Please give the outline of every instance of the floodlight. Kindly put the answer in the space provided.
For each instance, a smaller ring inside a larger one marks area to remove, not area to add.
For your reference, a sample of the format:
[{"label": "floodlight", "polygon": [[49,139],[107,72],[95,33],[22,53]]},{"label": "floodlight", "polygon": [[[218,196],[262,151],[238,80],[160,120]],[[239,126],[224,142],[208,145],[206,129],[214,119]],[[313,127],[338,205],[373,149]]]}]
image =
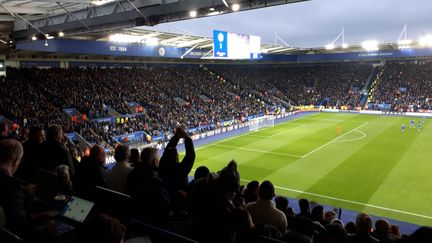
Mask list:
[{"label": "floodlight", "polygon": [[329,44],[324,47],[328,50],[331,50],[335,48],[335,45],[333,44]]},{"label": "floodlight", "polygon": [[197,11],[195,10],[193,10],[189,12],[190,17],[195,18],[197,15]]},{"label": "floodlight", "polygon": [[58,34],[59,37],[64,37],[64,32],[60,31]]},{"label": "floodlight", "polygon": [[99,6],[113,1],[115,0],[93,0],[92,3],[94,5],[95,5]]},{"label": "floodlight", "polygon": [[32,39],[34,41],[38,40],[37,39],[37,37],[36,36],[32,36],[31,40]]},{"label": "floodlight", "polygon": [[48,47],[48,41],[46,39],[45,42],[44,46],[47,47]]},{"label": "floodlight", "polygon": [[140,36],[124,34],[114,34],[109,36],[109,41],[111,42],[128,43],[139,42],[141,38]]},{"label": "floodlight", "polygon": [[367,51],[375,51],[379,50],[379,42],[375,40],[368,40],[366,41],[365,41],[361,44],[363,48]]},{"label": "floodlight", "polygon": [[412,44],[412,40],[406,39],[404,40],[399,40],[398,43],[398,48],[401,49],[409,49],[411,44]]},{"label": "floodlight", "polygon": [[424,36],[419,39],[419,42],[420,46],[425,47],[432,47],[432,36],[431,34],[427,34],[429,35]]},{"label": "floodlight", "polygon": [[231,7],[234,12],[238,11],[240,9],[240,5],[238,4],[233,4],[232,7]]},{"label": "floodlight", "polygon": [[215,11],[215,8],[211,7],[210,9],[209,7],[209,11]]},{"label": "floodlight", "polygon": [[213,16],[218,15],[223,13],[223,11],[213,11],[215,12],[211,12],[206,15],[210,16]]},{"label": "floodlight", "polygon": [[150,46],[155,46],[159,45],[159,41],[158,38],[152,37],[151,38],[147,38],[145,41],[146,44]]},{"label": "floodlight", "polygon": [[346,49],[350,46],[346,43],[343,43],[342,46],[343,49]]}]

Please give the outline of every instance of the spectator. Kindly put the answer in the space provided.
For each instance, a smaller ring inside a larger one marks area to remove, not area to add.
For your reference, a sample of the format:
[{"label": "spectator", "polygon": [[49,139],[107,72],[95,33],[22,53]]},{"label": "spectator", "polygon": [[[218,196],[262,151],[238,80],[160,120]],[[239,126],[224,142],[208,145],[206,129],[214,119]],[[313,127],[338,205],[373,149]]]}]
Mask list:
[{"label": "spectator", "polygon": [[190,192],[193,188],[195,183],[199,180],[204,179],[208,176],[210,175],[210,170],[205,166],[201,166],[197,168],[194,173],[194,179],[189,183],[188,188],[188,192]]},{"label": "spectator", "polygon": [[380,219],[375,222],[375,229],[373,233],[373,236],[381,242],[384,243],[389,243],[396,242],[396,238],[395,237],[391,235],[391,228],[390,224],[387,220],[383,219]]},{"label": "spectator", "polygon": [[29,134],[29,138],[23,145],[24,153],[21,164],[18,170],[16,175],[17,177],[25,179],[29,178],[31,171],[37,163],[43,156],[41,153],[42,149],[42,145],[45,140],[45,133],[43,129],[38,127],[31,127]]},{"label": "spectator", "polygon": [[12,137],[9,132],[9,127],[7,123],[1,123],[0,126],[0,140],[5,139],[12,138]]},{"label": "spectator", "polygon": [[330,224],[333,220],[337,219],[336,216],[336,212],[335,210],[337,209],[333,209],[333,210],[325,212],[324,219],[325,217],[325,225]]},{"label": "spectator", "polygon": [[57,177],[58,178],[59,192],[65,195],[69,195],[70,196],[74,194],[71,178],[69,173],[69,169],[67,165],[59,165],[53,170]]},{"label": "spectator", "polygon": [[71,156],[68,150],[63,143],[64,134],[62,128],[59,126],[55,125],[48,128],[47,137],[47,141],[43,145],[43,154],[41,158],[39,158],[35,166],[41,168],[52,171],[56,167],[63,164],[68,166],[70,171],[69,172],[72,177],[75,172],[74,164],[73,164]]},{"label": "spectator", "polygon": [[282,211],[285,215],[287,219],[288,223],[288,225],[293,221],[296,215],[295,216],[295,212],[293,208],[289,207],[289,203],[288,198],[287,198],[283,196],[276,196],[275,199],[276,208]]},{"label": "spectator", "polygon": [[115,150],[115,154],[114,156],[116,163],[110,172],[106,175],[106,183],[108,188],[128,195],[127,184],[127,179],[129,175],[133,168],[131,166],[128,161],[129,161],[130,154],[129,147],[125,145],[118,145]]},{"label": "spectator", "polygon": [[304,217],[308,219],[311,219],[310,206],[309,200],[305,199],[306,198],[301,198],[299,201],[300,213],[297,215]]},{"label": "spectator", "polygon": [[347,234],[342,225],[341,225],[337,223],[331,223],[326,226],[326,232],[324,240],[325,243],[346,243],[347,241]]},{"label": "spectator", "polygon": [[357,232],[354,234],[349,236],[348,239],[348,243],[365,243],[380,242],[375,238],[371,235],[372,231],[372,223],[373,225],[372,219],[370,216],[364,213],[361,213],[357,215],[356,220],[356,224]]},{"label": "spectator", "polygon": [[130,150],[130,157],[129,162],[132,167],[134,167],[140,163],[141,162],[140,159],[140,154],[138,149],[134,148]]},{"label": "spectator", "polygon": [[[170,140],[164,151],[164,152],[160,160],[159,173],[162,180],[174,191],[180,190],[185,191],[187,190],[188,180],[188,176],[193,166],[195,159],[195,152],[192,140],[183,129],[179,127],[176,130],[174,136]],[[184,140],[186,153],[182,161],[179,164],[179,156],[176,147],[178,143],[181,138],[185,139]]]},{"label": "spectator", "polygon": [[318,205],[314,207],[313,208],[311,212],[311,220],[319,223],[323,226],[326,225],[324,215],[324,210],[323,206],[319,205]]},{"label": "spectator", "polygon": [[92,199],[93,195],[93,190],[95,186],[107,187],[106,186],[105,178],[107,173],[106,169],[105,164],[106,157],[104,149],[98,145],[94,145],[90,151],[90,156],[83,159],[81,163],[77,166],[77,170],[73,180],[74,190],[75,188],[76,193],[82,197],[89,199]]},{"label": "spectator", "polygon": [[274,226],[282,232],[285,232],[287,228],[287,219],[284,213],[276,208],[272,200],[275,195],[274,186],[270,181],[265,181],[260,184],[259,190],[259,199],[255,202],[250,203],[247,205],[247,209],[250,213],[255,224],[262,225],[270,224]]},{"label": "spectator", "polygon": [[17,140],[11,139],[4,139],[0,141],[0,205],[3,209],[5,213],[6,223],[6,229],[22,237],[30,231],[30,208],[32,200],[32,196],[23,188],[18,180],[13,177],[14,174],[17,170],[20,164],[21,159],[23,155],[23,147]]},{"label": "spectator", "polygon": [[258,198],[259,186],[259,182],[257,181],[252,181],[248,183],[244,192],[245,203],[247,204],[251,202],[255,202]]},{"label": "spectator", "polygon": [[165,225],[172,213],[171,199],[165,184],[158,176],[159,158],[157,150],[151,147],[146,147],[141,152],[141,163],[136,166],[129,175],[127,182],[128,190],[134,201],[135,208],[137,209],[137,216],[157,225]]}]

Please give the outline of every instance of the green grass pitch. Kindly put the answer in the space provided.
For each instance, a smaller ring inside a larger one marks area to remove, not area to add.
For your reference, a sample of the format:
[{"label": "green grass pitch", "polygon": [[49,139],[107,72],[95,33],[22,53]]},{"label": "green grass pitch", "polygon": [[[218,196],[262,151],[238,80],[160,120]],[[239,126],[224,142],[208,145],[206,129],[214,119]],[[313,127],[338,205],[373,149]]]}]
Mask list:
[{"label": "green grass pitch", "polygon": [[[277,189],[277,193],[294,198],[304,197],[317,202],[372,214],[423,225],[432,225],[432,120],[427,120],[422,126],[422,131],[417,131],[417,122],[422,118],[415,118],[416,128],[409,128],[410,118],[351,114],[317,113],[289,121],[275,126],[217,142],[197,148],[197,157],[194,168],[205,164],[212,171],[217,171],[224,167],[230,159],[235,159],[239,165],[239,169],[244,185],[249,180],[271,180]],[[335,134],[338,124],[342,129],[342,135]],[[401,127],[404,122],[407,127],[406,132],[402,134]]]}]

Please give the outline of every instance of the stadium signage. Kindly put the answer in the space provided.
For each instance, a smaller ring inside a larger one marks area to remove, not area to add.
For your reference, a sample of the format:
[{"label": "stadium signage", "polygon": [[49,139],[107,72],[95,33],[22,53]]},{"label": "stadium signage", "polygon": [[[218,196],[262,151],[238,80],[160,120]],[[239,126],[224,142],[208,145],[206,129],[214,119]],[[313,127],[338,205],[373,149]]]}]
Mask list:
[{"label": "stadium signage", "polygon": [[109,50],[112,51],[127,52],[128,48],[125,46],[111,46],[110,45]]}]

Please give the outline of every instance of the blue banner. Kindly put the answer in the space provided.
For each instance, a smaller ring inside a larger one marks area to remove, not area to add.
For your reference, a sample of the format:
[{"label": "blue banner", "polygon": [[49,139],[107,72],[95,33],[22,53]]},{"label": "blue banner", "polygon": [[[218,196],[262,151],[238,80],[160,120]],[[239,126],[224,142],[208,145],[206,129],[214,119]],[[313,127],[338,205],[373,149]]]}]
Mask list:
[{"label": "blue banner", "polygon": [[[166,58],[180,58],[191,48],[180,48],[169,46],[153,46],[136,43],[119,43],[99,41],[65,39],[64,39],[53,39],[48,41],[48,46],[45,46],[45,41],[29,41],[17,43],[17,50],[23,50],[47,52],[85,54],[109,55],[114,56],[138,56],[143,57]],[[200,58],[210,50],[206,50],[197,49],[188,53],[184,58]]]},{"label": "blue banner", "polygon": [[114,117],[107,117],[103,118],[100,118],[92,119],[93,122],[101,123],[105,122],[114,123],[116,122],[116,118]]},{"label": "blue banner", "polygon": [[72,141],[76,141],[77,139],[77,134],[74,132],[70,133],[65,133],[65,137]]},{"label": "blue banner", "polygon": [[139,131],[133,133],[116,136],[114,138],[117,142],[122,143],[132,143],[141,142],[145,141],[146,137],[147,134],[143,131]]}]

